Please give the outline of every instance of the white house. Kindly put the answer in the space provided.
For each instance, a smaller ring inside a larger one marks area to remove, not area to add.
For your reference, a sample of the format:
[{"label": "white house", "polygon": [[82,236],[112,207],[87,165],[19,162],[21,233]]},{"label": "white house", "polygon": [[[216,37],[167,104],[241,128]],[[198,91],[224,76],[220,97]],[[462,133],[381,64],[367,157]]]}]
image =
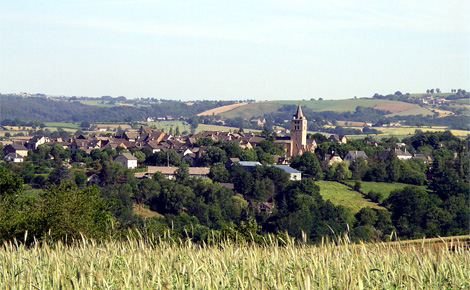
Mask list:
[{"label": "white house", "polygon": [[[288,165],[271,165],[273,166],[281,169],[287,173],[289,174],[291,182],[292,181],[299,181],[302,179],[301,176],[302,172],[293,168]],[[270,164],[269,166],[271,166]]]},{"label": "white house", "polygon": [[24,161],[24,157],[17,153],[10,153],[6,155],[3,160],[17,163],[22,162]]},{"label": "white house", "polygon": [[[178,167],[155,166],[148,166],[148,170],[145,174],[140,173],[136,173],[135,176],[138,177],[142,176],[143,177],[147,176],[147,177],[152,175],[158,172],[162,173],[167,179],[171,180],[175,178],[175,173],[178,169]],[[207,177],[210,172],[210,168],[204,167],[188,167],[188,172],[190,177],[195,178],[203,178]]]},{"label": "white house", "polygon": [[133,168],[137,168],[137,159],[136,157],[129,153],[123,153],[115,157],[114,161],[121,163],[124,168],[132,169]]}]

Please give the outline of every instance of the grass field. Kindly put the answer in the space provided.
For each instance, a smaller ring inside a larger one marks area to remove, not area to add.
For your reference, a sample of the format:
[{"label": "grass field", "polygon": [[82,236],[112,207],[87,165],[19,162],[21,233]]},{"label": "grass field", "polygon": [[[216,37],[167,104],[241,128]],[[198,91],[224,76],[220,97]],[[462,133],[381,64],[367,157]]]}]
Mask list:
[{"label": "grass field", "polygon": [[368,207],[380,209],[384,209],[384,208],[375,203],[372,202],[362,196],[359,192],[355,191],[348,187],[344,185],[337,182],[331,181],[316,181],[316,183],[320,188],[320,193],[324,200],[330,200],[333,204],[338,205],[342,205],[351,209],[355,213],[359,211],[362,207]]},{"label": "grass field", "polygon": [[191,129],[190,125],[186,123],[188,125],[184,125],[182,121],[160,121],[158,122],[148,122],[147,125],[151,127],[155,127],[160,130],[164,130],[163,131],[169,134],[170,128],[173,128],[173,134],[178,126],[179,128],[180,133],[184,133],[182,132],[186,131],[189,133]]},{"label": "grass field", "polygon": [[338,112],[355,111],[357,106],[372,107],[378,106],[378,108],[391,111],[395,114],[427,114],[432,113],[427,109],[421,108],[414,104],[395,101],[368,98],[368,99],[329,100],[315,101],[311,100],[295,101],[282,101],[284,100],[252,103],[224,112],[218,114],[224,117],[229,118],[240,117],[249,119],[250,118],[259,116],[265,113],[271,113],[275,112],[283,105],[300,105],[305,106],[315,111],[333,111]]},{"label": "grass field", "polygon": [[445,242],[449,245],[455,245],[455,251],[449,251],[447,246],[432,247],[424,239],[415,244],[390,243],[354,244],[325,242],[318,246],[307,246],[297,243],[287,237],[278,244],[274,241],[265,245],[239,244],[224,242],[214,246],[199,246],[188,241],[155,243],[132,239],[120,242],[112,241],[100,243],[84,238],[71,247],[59,243],[28,246],[10,242],[0,246],[0,283],[3,289],[274,289],[470,289],[470,256],[463,244],[465,237]]},{"label": "grass field", "polygon": [[80,127],[79,125],[74,123],[60,122],[48,122],[44,123],[46,127],[64,128],[75,129],[75,130],[80,129]]},{"label": "grass field", "polygon": [[466,105],[470,105],[470,99],[468,98],[464,99],[459,99],[455,100],[456,103]]},{"label": "grass field", "polygon": [[87,105],[101,107],[105,107],[109,108],[110,107],[119,106],[119,105],[118,101],[115,105],[106,104],[109,102],[107,101],[105,101],[105,104],[101,104],[102,101],[100,100],[82,100],[78,99],[76,100],[85,105]]},{"label": "grass field", "polygon": [[149,209],[143,205],[139,204],[133,203],[132,207],[133,209],[133,213],[138,215],[143,218],[148,218],[157,217],[164,218],[164,216],[156,212]]},{"label": "grass field", "polygon": [[[361,190],[366,193],[370,192],[372,190],[381,193],[384,198],[388,197],[392,191],[396,190],[400,190],[407,186],[409,186],[409,184],[400,183],[396,183],[374,182],[368,182],[362,181],[361,184]],[[347,181],[348,184],[353,185],[355,184],[355,181]],[[427,188],[424,186],[422,186],[423,189]]]},{"label": "grass field", "polygon": [[[392,111],[406,111],[410,109],[414,109],[417,105],[402,102],[377,99],[368,98],[364,99],[350,99],[340,100],[304,101],[271,101],[267,103],[279,104],[286,105],[286,104],[293,105],[297,105],[300,103],[301,106],[305,106],[315,111],[333,111],[338,112],[355,111],[357,106],[372,107],[379,106],[380,109],[388,109]],[[395,108],[399,108],[398,110]]]},{"label": "grass field", "polygon": [[218,114],[224,118],[231,118],[240,117],[248,119],[259,116],[261,116],[267,113],[272,113],[276,112],[282,105],[269,102],[253,102],[255,103],[250,103],[225,112]]},{"label": "grass field", "polygon": [[124,130],[128,129],[132,129],[132,127],[127,123],[97,123],[93,125],[95,125],[100,128],[105,128],[109,127],[111,129],[116,129],[120,127]]},{"label": "grass field", "polygon": [[424,116],[429,115],[433,115],[433,112],[430,110],[426,108],[422,107],[415,107],[417,108],[412,108],[408,110],[398,112],[386,115],[384,116],[387,117],[397,116],[416,115],[422,115]]}]

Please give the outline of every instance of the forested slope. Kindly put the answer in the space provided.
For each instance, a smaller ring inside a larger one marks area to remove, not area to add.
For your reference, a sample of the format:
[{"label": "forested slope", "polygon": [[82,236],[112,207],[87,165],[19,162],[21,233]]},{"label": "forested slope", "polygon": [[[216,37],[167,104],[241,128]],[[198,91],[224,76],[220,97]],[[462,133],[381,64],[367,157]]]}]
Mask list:
[{"label": "forested slope", "polygon": [[158,104],[155,103],[147,106],[124,106],[102,107],[81,104],[79,101],[67,101],[35,97],[23,97],[12,95],[2,95],[0,98],[1,112],[0,119],[19,119],[23,121],[30,121],[35,120],[45,122],[70,122],[91,121],[98,122],[137,121],[145,119],[148,116],[166,116],[179,117],[183,116],[188,117],[196,115],[198,113],[221,106],[234,103],[230,101],[207,101],[195,102],[190,104],[177,101],[164,101]]}]

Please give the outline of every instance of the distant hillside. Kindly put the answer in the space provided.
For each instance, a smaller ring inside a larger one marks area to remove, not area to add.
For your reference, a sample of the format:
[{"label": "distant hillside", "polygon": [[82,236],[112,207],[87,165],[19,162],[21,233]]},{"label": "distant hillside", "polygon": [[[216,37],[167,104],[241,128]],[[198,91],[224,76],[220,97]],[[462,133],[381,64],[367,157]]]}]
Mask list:
[{"label": "distant hillside", "polygon": [[250,119],[254,117],[258,117],[268,113],[276,113],[283,105],[266,102],[253,102],[255,103],[250,103],[243,106],[238,107],[231,110],[222,112],[218,114],[220,116],[225,119],[226,118],[233,118],[240,117],[246,119]]},{"label": "distant hillside", "polygon": [[190,117],[204,111],[234,103],[230,101],[205,101],[190,103],[185,103],[177,101],[166,101],[145,106],[134,106],[130,104],[127,106],[103,106],[94,101],[95,105],[89,105],[83,104],[78,101],[68,101],[48,98],[34,97],[24,97],[12,95],[1,95],[0,98],[1,111],[0,120],[11,119],[18,119],[24,121],[59,122],[79,122],[85,120],[95,122],[106,122],[139,121],[143,120],[149,116],[155,117],[160,116],[185,117]]},{"label": "distant hillside", "polygon": [[416,115],[420,114],[425,115],[432,115],[432,113],[429,109],[423,108],[418,105],[404,102],[369,98],[367,99],[356,99],[334,100],[325,100],[281,101],[273,101],[252,103],[229,110],[217,113],[224,118],[230,118],[241,117],[247,119],[264,116],[264,114],[275,113],[279,111],[284,106],[289,105],[293,105],[297,106],[299,104],[303,107],[310,109],[314,112],[324,112],[328,111],[341,113],[344,112],[354,112],[358,106],[376,109],[386,111],[390,111],[390,116],[397,115]]}]

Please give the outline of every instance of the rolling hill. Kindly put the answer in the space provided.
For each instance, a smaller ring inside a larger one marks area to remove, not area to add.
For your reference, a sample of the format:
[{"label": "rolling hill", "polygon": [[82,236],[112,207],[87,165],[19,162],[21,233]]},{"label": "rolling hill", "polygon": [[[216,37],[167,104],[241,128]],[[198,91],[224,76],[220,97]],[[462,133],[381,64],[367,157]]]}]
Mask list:
[{"label": "rolling hill", "polygon": [[357,99],[335,100],[324,100],[320,101],[316,100],[290,101],[271,101],[251,103],[228,110],[224,110],[221,112],[215,114],[225,118],[241,117],[247,119],[258,117],[267,113],[276,113],[283,105],[297,105],[299,104],[308,108],[315,112],[333,111],[334,112],[354,112],[358,106],[373,108],[392,112],[391,114],[386,116],[401,115],[432,115],[431,111],[418,105],[404,102],[368,98],[370,99]]}]

